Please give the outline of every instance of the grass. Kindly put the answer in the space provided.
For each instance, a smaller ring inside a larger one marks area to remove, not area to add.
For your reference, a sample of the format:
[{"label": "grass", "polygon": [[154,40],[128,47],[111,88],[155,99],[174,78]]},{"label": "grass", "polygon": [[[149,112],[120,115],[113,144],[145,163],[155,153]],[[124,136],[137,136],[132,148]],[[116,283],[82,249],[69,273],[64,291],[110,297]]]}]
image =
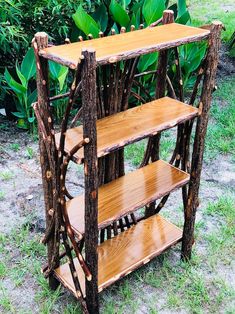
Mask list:
[{"label": "grass", "polygon": [[[235,223],[234,225],[235,217],[235,195],[232,196],[228,195],[220,198],[217,202],[213,203],[209,203],[205,211],[205,214],[214,217],[216,220],[216,226],[210,234],[206,235],[206,239],[208,242],[209,257],[209,261],[212,267],[216,267],[218,259],[222,263],[230,265],[231,261],[230,256],[235,254]],[[223,254],[220,253],[223,252]]]},{"label": "grass", "polygon": [[229,39],[234,31],[235,19],[235,8],[233,0],[227,0],[222,3],[219,1],[195,0],[189,0],[188,3],[189,9],[192,19],[192,24],[196,26],[202,25],[203,23],[206,24],[210,23],[214,20],[220,20],[224,25],[226,29],[222,34],[222,38],[226,41]]},{"label": "grass", "polygon": [[0,190],[0,201],[3,201],[5,198],[6,193],[4,191]]},{"label": "grass", "polygon": [[0,306],[2,307],[6,314],[7,313],[16,313],[16,312],[12,304],[12,302],[10,296],[8,295],[3,287],[0,287]]},{"label": "grass", "polygon": [[5,263],[0,261],[0,278],[4,277],[6,273],[7,268]]},{"label": "grass", "polygon": [[17,143],[13,143],[11,144],[10,145],[10,149],[16,152],[20,150],[20,145]]},{"label": "grass", "polygon": [[218,90],[214,94],[214,98],[211,109],[211,118],[208,127],[206,142],[206,159],[211,159],[215,157],[219,154],[230,154],[235,156],[235,92],[234,87],[235,81],[235,77],[231,77],[218,82]]},{"label": "grass", "polygon": [[[137,167],[139,166],[143,158],[147,143],[147,140],[142,140],[142,141],[129,145],[125,147],[125,158],[133,165],[131,166]],[[172,130],[169,130],[162,132],[161,139],[161,148],[160,155],[161,159],[166,160],[170,158],[171,153],[173,150],[175,142],[173,134],[175,132]]]},{"label": "grass", "polygon": [[31,147],[27,147],[26,150],[26,154],[28,158],[28,159],[32,159],[33,158],[35,154],[33,148]]},{"label": "grass", "polygon": [[12,179],[13,177],[14,179],[14,173],[12,171],[8,170],[5,170],[0,173],[0,178],[4,181],[8,181]]}]

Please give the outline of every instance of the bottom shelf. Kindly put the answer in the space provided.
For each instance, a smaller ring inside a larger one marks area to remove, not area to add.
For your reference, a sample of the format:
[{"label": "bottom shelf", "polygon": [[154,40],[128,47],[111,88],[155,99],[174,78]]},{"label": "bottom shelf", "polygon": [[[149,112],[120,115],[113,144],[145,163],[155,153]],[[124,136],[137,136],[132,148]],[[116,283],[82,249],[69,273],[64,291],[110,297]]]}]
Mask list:
[{"label": "bottom shelf", "polygon": [[[141,266],[147,263],[156,256],[161,254],[162,252],[182,239],[182,230],[158,214],[142,221],[115,237],[104,242],[98,246],[98,286],[99,292],[116,281],[130,273]],[[54,275],[61,283],[75,294],[75,289],[69,267],[68,262],[55,270]],[[84,274],[76,258],[75,260],[75,264],[82,290],[85,296],[85,279]]]}]

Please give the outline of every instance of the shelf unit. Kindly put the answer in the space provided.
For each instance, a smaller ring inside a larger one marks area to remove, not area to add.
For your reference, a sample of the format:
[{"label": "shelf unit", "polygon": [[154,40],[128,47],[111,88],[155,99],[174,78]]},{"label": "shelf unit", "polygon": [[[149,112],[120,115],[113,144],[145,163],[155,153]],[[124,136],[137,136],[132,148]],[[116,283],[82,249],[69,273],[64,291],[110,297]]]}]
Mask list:
[{"label": "shelf unit", "polygon": [[[46,232],[43,241],[48,247],[48,262],[43,271],[49,282],[51,288],[57,288],[59,281],[80,300],[84,313],[99,313],[99,292],[146,263],[170,247],[182,241],[182,257],[187,260],[191,256],[196,208],[197,208],[204,144],[212,91],[214,87],[222,23],[214,22],[209,29],[197,28],[173,23],[173,11],[165,10],[162,20],[162,26],[86,41],[54,47],[48,47],[48,36],[44,33],[37,33],[33,41],[37,67],[38,102],[33,105],[38,122],[39,130],[41,163],[45,202]],[[68,103],[62,123],[60,132],[55,134],[50,102],[59,97],[49,98],[48,59],[69,67],[74,72],[74,80],[69,93],[59,96],[68,98]],[[128,102],[135,77],[136,65],[141,55],[159,51],[157,70],[156,98],[128,110]],[[198,70],[198,74],[189,105],[183,102],[183,87],[177,46],[202,40],[209,40],[207,54]],[[182,231],[158,213],[164,206],[170,193],[182,187],[184,210],[184,227]],[[124,174],[124,146],[148,138],[148,145],[140,168],[128,174]],[[85,187],[83,195],[72,197],[66,187],[66,177],[69,161],[84,165]],[[160,139],[161,131],[177,126],[177,136],[175,150],[169,163],[159,159]],[[172,89],[166,91],[167,69],[167,60],[170,49],[174,52],[179,83],[179,100],[166,96]],[[72,108],[79,95],[82,101],[82,125],[69,128],[68,123]],[[191,162],[189,162],[189,148],[193,124],[196,119],[196,127]],[[203,82],[198,106],[193,106],[202,76]],[[145,206],[145,216],[136,215],[136,211]],[[64,245],[65,251],[60,253],[60,245]],[[62,262],[66,255],[68,262]]]}]

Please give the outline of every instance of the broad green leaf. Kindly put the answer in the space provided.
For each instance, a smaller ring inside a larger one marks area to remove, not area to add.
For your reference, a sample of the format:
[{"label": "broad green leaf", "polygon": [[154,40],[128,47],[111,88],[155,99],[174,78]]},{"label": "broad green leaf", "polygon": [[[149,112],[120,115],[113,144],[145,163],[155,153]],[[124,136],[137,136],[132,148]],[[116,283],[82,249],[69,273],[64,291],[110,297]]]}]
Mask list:
[{"label": "broad green leaf", "polygon": [[27,80],[26,79],[19,69],[17,62],[16,65],[16,71],[19,78],[23,86],[27,88]]},{"label": "broad green leaf", "polygon": [[68,73],[68,68],[63,66],[61,68],[60,74],[58,78],[60,90],[61,92],[64,86],[65,81]]},{"label": "broad green leaf", "polygon": [[201,61],[205,54],[206,48],[206,46],[204,46],[199,49],[195,49],[196,47],[194,46],[194,54],[192,54],[190,53],[188,57],[187,55],[187,61],[186,66],[187,72],[191,73],[197,69],[201,63]]},{"label": "broad green leaf", "polygon": [[28,121],[29,123],[33,123],[35,121],[35,117],[28,117]]},{"label": "broad green leaf", "polygon": [[146,55],[141,56],[140,60],[138,64],[138,70],[140,73],[146,71],[149,67],[155,63],[156,63],[158,57],[158,53],[156,51],[155,53],[151,53]]},{"label": "broad green leaf", "polygon": [[142,11],[144,17],[147,24],[148,25],[158,20],[158,19],[162,17],[163,12],[165,8],[165,1],[163,0],[145,0]]},{"label": "broad green leaf", "polygon": [[31,79],[36,73],[36,64],[34,55],[33,48],[30,48],[26,54],[22,62],[21,67],[21,71],[24,76],[27,80]]},{"label": "broad green leaf", "polygon": [[61,65],[55,62],[51,61],[49,61],[49,67],[50,73],[51,75],[53,80],[56,80],[58,77],[60,73],[61,67]]},{"label": "broad green leaf", "polygon": [[139,9],[136,13],[136,24],[135,25],[137,29],[141,23],[141,8],[139,8]]},{"label": "broad green leaf", "polygon": [[108,22],[108,13],[104,4],[101,4],[96,10],[92,16],[97,23],[98,23],[100,27],[102,32],[104,32],[106,30]]},{"label": "broad green leaf", "polygon": [[165,0],[165,7],[168,8],[169,2],[171,0]]},{"label": "broad green leaf", "polygon": [[178,0],[178,17],[181,17],[187,10],[186,4],[186,0]]},{"label": "broad green leaf", "polygon": [[27,100],[27,105],[29,108],[32,104],[33,103],[37,100],[37,89],[35,89],[32,93],[28,95]]},{"label": "broad green leaf", "polygon": [[12,114],[18,118],[23,119],[27,118],[27,117],[26,113],[22,112],[12,112]]},{"label": "broad green leaf", "polygon": [[190,19],[190,15],[188,11],[184,11],[186,12],[181,16],[177,18],[175,22],[181,24],[185,25],[185,24],[189,22],[191,18]]},{"label": "broad green leaf", "polygon": [[109,9],[112,16],[113,16],[113,20],[121,26],[127,27],[130,21],[130,19],[128,15],[121,5],[114,0],[112,0],[110,4],[110,5]]},{"label": "broad green leaf", "polygon": [[122,6],[125,10],[129,4],[130,4],[131,0],[122,0],[121,3]]},{"label": "broad green leaf", "polygon": [[63,89],[64,83],[68,73],[68,68],[52,61],[49,61],[49,67],[51,76],[54,81],[58,80],[60,89],[60,92]]},{"label": "broad green leaf", "polygon": [[99,29],[98,25],[94,19],[84,11],[81,5],[80,5],[75,14],[72,15],[72,17],[77,27],[85,33],[86,35],[91,34],[96,38],[98,37],[100,29]]},{"label": "broad green leaf", "polygon": [[18,97],[18,95],[22,95],[26,93],[27,89],[25,87],[14,80],[7,69],[6,67],[4,74],[5,79],[7,83],[11,88],[17,95]]},{"label": "broad green leaf", "polygon": [[144,0],[140,0],[142,1],[139,1],[133,5],[132,9],[133,13],[135,13],[136,14],[139,9],[142,9],[143,4]]}]

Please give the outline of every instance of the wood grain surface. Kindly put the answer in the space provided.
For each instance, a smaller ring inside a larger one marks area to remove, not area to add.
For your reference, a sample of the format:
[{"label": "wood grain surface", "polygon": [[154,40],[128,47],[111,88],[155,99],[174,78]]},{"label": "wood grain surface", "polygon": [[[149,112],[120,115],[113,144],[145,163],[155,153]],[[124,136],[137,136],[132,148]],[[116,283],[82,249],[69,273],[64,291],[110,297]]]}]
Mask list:
[{"label": "wood grain surface", "polygon": [[[117,236],[102,243],[98,248],[98,280],[99,292],[121,278],[130,273],[137,268],[149,262],[151,259],[160,254],[166,249],[180,241],[182,237],[182,231],[177,227],[159,215],[155,215],[150,217],[147,219],[140,222]],[[66,263],[55,270],[55,276],[68,288],[75,294],[75,291],[68,263]],[[84,292],[85,286],[85,278],[78,262],[75,259],[75,263],[82,289]]]},{"label": "wood grain surface", "polygon": [[[189,175],[186,173],[170,165],[164,161],[160,160],[157,161],[130,173],[100,187],[98,191],[98,224],[100,229],[108,225],[115,220],[128,214],[155,200],[184,185],[189,181]],[[84,195],[81,195],[67,202],[67,209],[71,226],[75,232],[84,233]]]},{"label": "wood grain surface", "polygon": [[126,33],[92,40],[74,43],[67,45],[54,46],[40,51],[40,53],[43,57],[57,62],[75,69],[78,62],[81,57],[81,53],[84,48],[88,49],[91,48],[96,50],[96,58],[99,65],[116,62],[122,60],[139,56],[141,54],[149,53],[163,49],[171,48],[179,45],[202,40],[208,38],[210,31],[208,30],[202,29],[189,26],[172,23],[173,24],[164,25],[152,28],[147,28],[133,32]]},{"label": "wood grain surface", "polygon": [[[143,105],[97,120],[97,154],[99,158],[126,145],[142,139],[161,131],[168,129],[176,125],[192,118],[198,115],[198,109],[168,97],[164,97]],[[83,139],[83,127],[79,126],[68,130],[66,134],[65,151],[68,152],[78,143]],[[74,161],[82,164],[84,155],[82,148],[74,156]],[[56,133],[56,140],[58,146],[60,134]]]}]

